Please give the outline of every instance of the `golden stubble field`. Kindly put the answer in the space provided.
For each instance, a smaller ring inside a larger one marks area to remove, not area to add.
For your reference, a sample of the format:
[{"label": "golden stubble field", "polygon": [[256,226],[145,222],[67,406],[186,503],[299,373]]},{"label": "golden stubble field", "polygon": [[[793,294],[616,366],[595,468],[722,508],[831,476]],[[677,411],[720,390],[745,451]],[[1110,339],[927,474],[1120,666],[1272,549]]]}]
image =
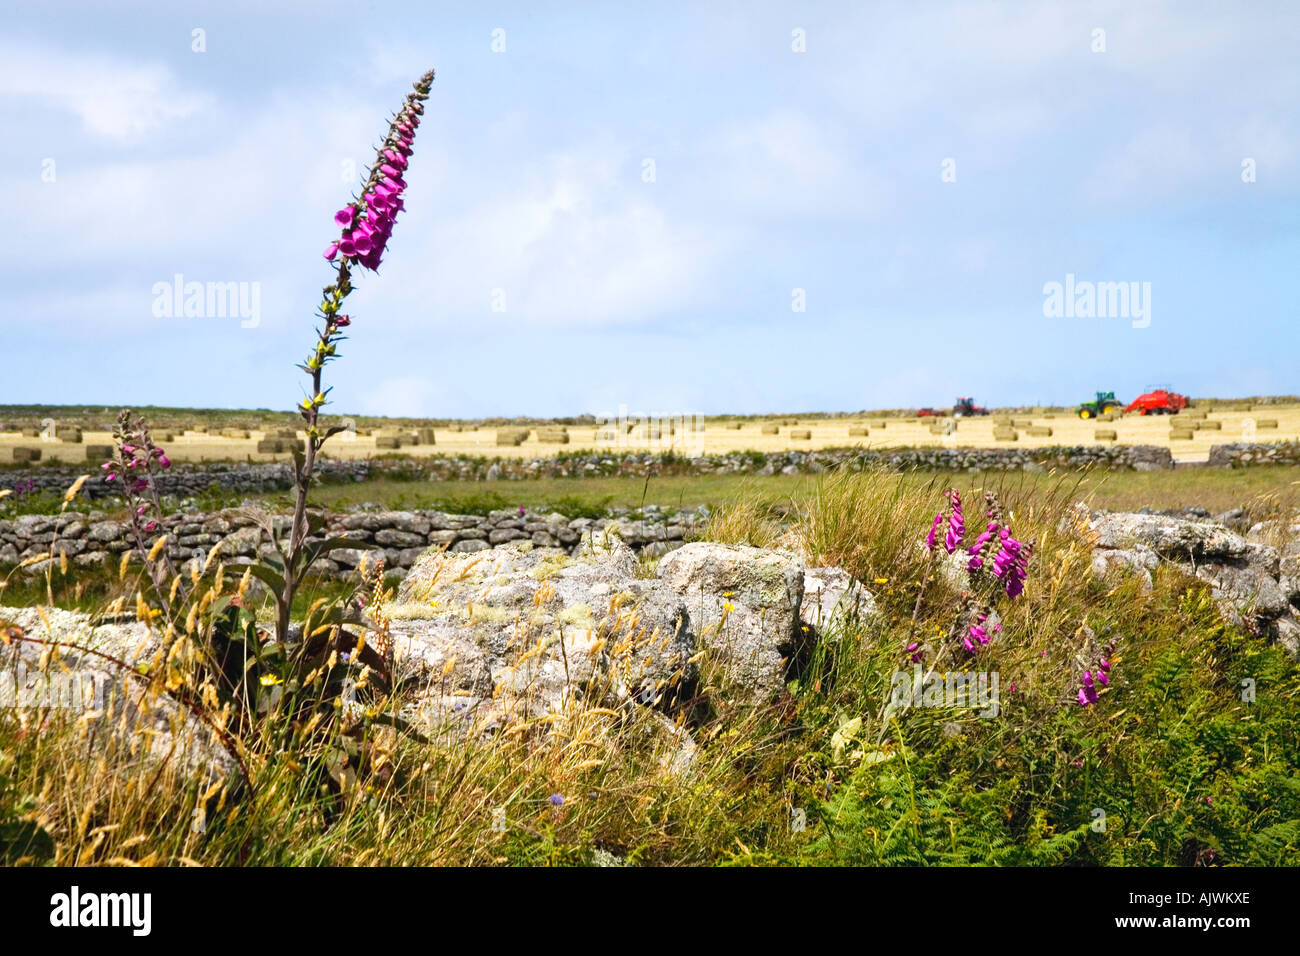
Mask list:
[{"label": "golden stubble field", "polygon": [[[944,418],[761,419],[709,420],[699,432],[684,427],[679,419],[672,430],[662,425],[657,438],[646,427],[568,426],[568,443],[540,439],[537,428],[519,445],[498,445],[496,428],[465,426],[463,431],[436,429],[435,444],[403,442],[399,450],[376,447],[377,435],[338,435],[327,446],[327,457],[354,458],[396,453],[415,456],[438,454],[516,457],[540,457],[581,450],[675,452],[687,454],[719,454],[749,450],[765,452],[859,446],[880,449],[903,447],[1040,447],[1053,445],[1140,444],[1168,446],[1178,462],[1206,461],[1211,445],[1229,442],[1300,440],[1300,405],[1270,405],[1251,410],[1215,410],[1208,405],[1173,416],[1122,415],[1112,421],[1080,419],[1070,411],[1039,414],[1004,416]],[[191,431],[176,433],[164,444],[175,461],[284,460],[288,453],[258,452],[258,442],[268,434],[254,429],[246,440]],[[83,432],[80,442],[0,432],[0,461],[14,461],[14,448],[39,449],[42,461],[88,462],[87,447],[112,443],[108,432]],[[1194,428],[1190,438],[1171,438],[1171,429]],[[995,437],[995,428],[1009,428],[1015,432],[1015,440]],[[952,425],[950,432],[935,434],[931,424]],[[1114,431],[1115,439],[1098,438],[1098,431]],[[405,431],[389,430],[381,434],[411,434]]]}]

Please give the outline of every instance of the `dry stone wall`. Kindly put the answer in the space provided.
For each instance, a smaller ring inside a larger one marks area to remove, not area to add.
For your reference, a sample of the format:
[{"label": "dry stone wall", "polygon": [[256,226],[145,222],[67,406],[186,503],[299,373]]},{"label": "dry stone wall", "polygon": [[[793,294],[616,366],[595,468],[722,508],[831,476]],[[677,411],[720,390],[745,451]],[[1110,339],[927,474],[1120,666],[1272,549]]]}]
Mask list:
[{"label": "dry stone wall", "polygon": [[1236,468],[1274,464],[1300,464],[1300,441],[1281,441],[1270,443],[1232,443],[1212,446],[1208,463],[1212,466]]},{"label": "dry stone wall", "polygon": [[[325,535],[355,540],[359,546],[336,551],[313,567],[318,573],[346,577],[368,554],[370,563],[382,555],[389,570],[398,578],[431,546],[444,547],[451,553],[475,552],[506,545],[554,549],[573,554],[585,533],[610,528],[630,547],[656,557],[676,548],[702,530],[707,517],[701,511],[663,511],[649,506],[639,514],[603,518],[570,518],[551,512],[504,510],[482,516],[450,514],[433,511],[386,511],[328,515]],[[134,545],[130,523],[93,513],[56,515],[27,515],[0,522],[0,568],[51,555],[58,562],[64,554],[74,567],[95,567],[114,560]],[[270,539],[247,512],[232,510],[210,513],[192,513],[168,516],[147,540],[150,544],[161,534],[168,535],[168,555],[177,563],[205,557],[217,546],[219,556],[230,565],[250,564],[258,554],[274,554]],[[46,561],[38,560],[22,569],[28,574],[43,574]],[[272,518],[278,535],[288,530],[288,515]]]},{"label": "dry stone wall", "polygon": [[[452,457],[338,460],[327,459],[317,463],[317,476],[323,482],[360,482],[372,478],[432,480],[510,481],[544,477],[643,476],[650,474],[750,474],[759,475],[817,473],[837,468],[859,469],[874,464],[898,470],[917,467],[944,470],[1039,470],[1094,466],[1117,470],[1155,470],[1174,467],[1169,449],[1155,446],[1100,445],[1033,448],[920,448],[889,450],[835,449],[767,453],[745,452],[687,458],[645,453],[611,455],[591,452],[536,459]],[[157,477],[161,493],[180,497],[195,496],[212,488],[249,495],[287,490],[292,486],[293,472],[290,463],[226,463],[218,464],[179,464]],[[86,467],[48,466],[0,470],[0,489],[63,492]],[[113,496],[117,491],[97,474],[83,489],[82,495],[94,499]]]}]

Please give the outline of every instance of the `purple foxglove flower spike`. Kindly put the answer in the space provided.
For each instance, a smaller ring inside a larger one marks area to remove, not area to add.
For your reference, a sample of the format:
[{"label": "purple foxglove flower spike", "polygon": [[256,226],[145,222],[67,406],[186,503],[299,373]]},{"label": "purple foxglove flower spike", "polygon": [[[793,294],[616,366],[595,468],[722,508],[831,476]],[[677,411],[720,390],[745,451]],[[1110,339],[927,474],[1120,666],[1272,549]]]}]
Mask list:
[{"label": "purple foxglove flower spike", "polygon": [[949,493],[950,511],[947,531],[945,537],[945,548],[948,554],[952,554],[961,545],[965,529],[960,495],[958,491],[953,490]]},{"label": "purple foxglove flower spike", "polygon": [[[376,160],[362,194],[360,204],[352,203],[335,213],[335,222],[343,231],[341,238],[327,247],[324,257],[332,262],[340,256],[373,271],[378,270],[387,239],[392,229],[392,218],[383,218],[382,213],[395,214],[404,209],[399,196],[406,186],[402,176],[409,165],[408,157],[412,154],[412,141],[424,108],[419,101],[425,97],[434,77],[431,73],[421,78],[390,126],[389,131],[377,153]],[[369,218],[358,218],[359,206],[368,212]]]},{"label": "purple foxglove flower spike", "polygon": [[936,514],[929,532],[925,539],[926,548],[932,552],[934,551],[936,544],[936,533],[943,520],[943,514]]}]

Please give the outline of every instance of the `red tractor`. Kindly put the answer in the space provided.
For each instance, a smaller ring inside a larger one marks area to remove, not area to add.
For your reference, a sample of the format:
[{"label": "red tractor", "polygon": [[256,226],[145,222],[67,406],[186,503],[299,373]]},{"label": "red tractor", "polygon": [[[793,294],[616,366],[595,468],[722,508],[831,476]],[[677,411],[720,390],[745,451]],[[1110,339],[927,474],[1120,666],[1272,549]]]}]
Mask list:
[{"label": "red tractor", "polygon": [[1182,395],[1164,388],[1159,388],[1140,395],[1123,410],[1127,413],[1136,412],[1142,415],[1154,414],[1158,415],[1175,414],[1188,407],[1189,403],[1188,399]]},{"label": "red tractor", "polygon": [[980,416],[985,416],[989,415],[988,409],[982,406],[975,405],[972,397],[958,397],[952,411],[953,418]]}]

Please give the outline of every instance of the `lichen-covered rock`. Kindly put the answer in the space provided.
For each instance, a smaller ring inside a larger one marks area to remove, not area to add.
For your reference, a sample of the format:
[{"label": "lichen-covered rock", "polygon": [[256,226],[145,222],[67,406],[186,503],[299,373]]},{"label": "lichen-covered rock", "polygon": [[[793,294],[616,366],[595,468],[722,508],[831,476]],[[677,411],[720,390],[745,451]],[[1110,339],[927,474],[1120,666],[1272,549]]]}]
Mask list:
[{"label": "lichen-covered rock", "polygon": [[1100,578],[1113,569],[1119,569],[1139,575],[1148,589],[1153,585],[1152,573],[1159,565],[1159,556],[1150,548],[1145,545],[1139,544],[1131,548],[1117,549],[1100,548],[1093,552],[1092,571]]},{"label": "lichen-covered rock", "polygon": [[111,753],[116,758],[200,774],[210,780],[229,778],[237,772],[237,762],[211,728],[179,702],[129,671],[153,660],[162,647],[158,635],[141,623],[94,624],[88,615],[54,608],[0,608],[0,621],[18,632],[0,651],[0,703],[11,706],[40,708],[52,719],[61,714],[96,730],[84,735],[88,758]]},{"label": "lichen-covered rock", "polygon": [[1180,561],[1243,557],[1249,549],[1245,538],[1212,521],[1193,521],[1151,514],[1117,513],[1099,511],[1090,513],[1089,523],[1099,549],[1133,549],[1140,545],[1148,548],[1159,556]]},{"label": "lichen-covered rock", "polygon": [[787,663],[804,649],[809,637],[800,620],[804,589],[804,570],[790,555],[753,547],[694,542],[670,553],[659,561],[657,573],[661,585],[680,595],[690,616],[689,626],[698,636],[701,648],[709,651],[722,676],[723,690],[731,699],[758,703],[777,694],[784,684]]},{"label": "lichen-covered rock", "polygon": [[1242,535],[1215,521],[1166,515],[1092,512],[1080,505],[1076,518],[1079,527],[1094,543],[1092,569],[1099,576],[1116,569],[1140,575],[1150,584],[1152,572],[1164,561],[1186,574],[1208,583],[1226,621],[1271,635],[1293,655],[1300,651],[1300,523],[1294,517],[1285,521],[1261,522]]},{"label": "lichen-covered rock", "polygon": [[[660,558],[657,568],[642,564],[616,528],[586,529],[574,555],[520,541],[470,554],[431,548],[415,561],[393,600],[385,608],[401,675],[426,688],[424,712],[445,716],[457,697],[480,702],[468,706],[478,715],[496,712],[482,701],[518,702],[526,713],[558,712],[575,697],[612,706],[639,703],[671,712],[685,706],[696,694],[701,661],[708,660],[714,691],[730,702],[750,705],[768,702],[781,691],[790,665],[816,638],[817,626],[835,616],[874,614],[870,595],[842,569],[820,568],[808,573],[790,553],[701,542],[684,544]],[[814,582],[812,596],[806,603],[805,577]]]},{"label": "lichen-covered rock", "polygon": [[479,694],[538,698],[550,709],[558,709],[571,696],[623,699],[639,695],[657,697],[674,682],[693,677],[693,667],[686,664],[692,647],[684,630],[682,604],[655,591],[651,581],[636,578],[637,559],[621,542],[615,538],[577,558],[545,549],[495,548],[472,554],[428,552],[412,566],[393,603],[387,609],[398,655],[425,677],[454,657],[447,680],[451,687]]},{"label": "lichen-covered rock", "polygon": [[839,621],[861,621],[876,614],[874,598],[866,588],[844,569],[832,567],[809,568],[804,575],[803,598],[800,610],[800,618],[804,625],[811,627],[822,633]]}]

